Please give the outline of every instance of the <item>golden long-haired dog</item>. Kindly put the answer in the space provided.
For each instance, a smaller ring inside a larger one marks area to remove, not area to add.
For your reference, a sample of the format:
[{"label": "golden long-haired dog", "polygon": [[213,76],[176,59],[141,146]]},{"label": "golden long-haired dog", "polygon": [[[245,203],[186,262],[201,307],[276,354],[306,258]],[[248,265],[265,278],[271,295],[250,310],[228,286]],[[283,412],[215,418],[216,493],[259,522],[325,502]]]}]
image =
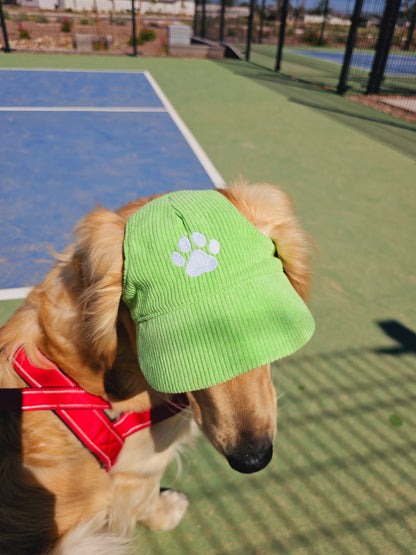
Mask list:
[{"label": "golden long-haired dog", "polygon": [[[53,410],[0,410],[0,554],[108,554],[127,553],[136,522],[153,529],[170,530],[179,523],[189,505],[186,496],[176,491],[160,491],[160,479],[181,443],[191,436],[196,423],[216,449],[226,457],[232,467],[241,472],[255,472],[266,466],[272,457],[272,447],[276,431],[276,396],[270,375],[270,364],[254,369],[221,384],[187,393],[189,408],[127,437],[114,465],[107,471]],[[122,299],[123,239],[127,219],[153,198],[133,201],[116,212],[100,208],[86,216],[77,226],[74,243],[65,250],[44,281],[33,289],[22,306],[0,330],[0,388],[24,388],[28,385],[16,372],[14,358],[22,348],[32,364],[46,369],[55,365],[84,390],[112,403],[110,414],[114,418],[127,411],[141,412],[177,400],[171,395],[158,393],[149,386],[139,367],[135,336],[136,328]],[[294,217],[290,200],[280,189],[267,185],[240,184],[218,192],[227,197],[251,224],[273,240],[287,276],[300,297],[307,299],[310,277],[308,238]]]}]

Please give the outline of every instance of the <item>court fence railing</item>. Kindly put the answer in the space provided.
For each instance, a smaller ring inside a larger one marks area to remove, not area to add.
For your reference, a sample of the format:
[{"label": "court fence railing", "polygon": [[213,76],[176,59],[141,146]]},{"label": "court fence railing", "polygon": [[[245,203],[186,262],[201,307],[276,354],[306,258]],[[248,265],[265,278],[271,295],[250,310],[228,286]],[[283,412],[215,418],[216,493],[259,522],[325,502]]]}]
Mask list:
[{"label": "court fence railing", "polygon": [[343,94],[345,93],[414,96],[416,92],[416,76],[414,68],[416,61],[416,0],[320,0],[314,8],[305,9],[305,0],[279,0],[270,4],[263,0],[253,0],[236,4],[236,0],[183,0],[163,1],[139,0],[0,0],[1,31],[0,36],[0,48],[7,51],[55,52],[160,56],[169,54],[169,25],[179,23],[192,28],[194,40],[213,41],[229,47],[228,51],[248,61]]},{"label": "court fence railing", "polygon": [[168,32],[170,24],[180,22],[192,28],[194,16],[194,3],[188,0],[169,2],[157,2],[137,0],[83,0],[30,0],[0,0],[0,15],[1,19],[0,48],[7,52],[12,51],[91,54],[135,55],[158,56],[166,55],[168,50]]},{"label": "court fence railing", "polygon": [[414,96],[416,92],[416,0],[324,0],[317,2],[314,9],[305,9],[305,0],[278,0],[277,4],[270,5],[264,0],[252,0],[240,7],[229,6],[226,0],[197,0],[194,24],[194,34],[199,36],[233,45],[246,60],[275,71],[282,72],[302,81],[310,82],[342,94],[346,93]]}]

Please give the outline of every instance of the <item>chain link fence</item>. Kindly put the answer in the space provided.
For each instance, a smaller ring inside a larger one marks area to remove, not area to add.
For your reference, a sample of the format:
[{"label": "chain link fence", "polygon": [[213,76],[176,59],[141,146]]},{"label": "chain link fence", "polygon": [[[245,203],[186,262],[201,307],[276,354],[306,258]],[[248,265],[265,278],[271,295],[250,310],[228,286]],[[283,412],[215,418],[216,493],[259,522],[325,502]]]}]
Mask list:
[{"label": "chain link fence", "polygon": [[227,47],[226,55],[237,56],[270,69],[280,71],[302,81],[309,82],[340,93],[366,95],[366,101],[374,102],[371,96],[386,97],[397,96],[396,108],[416,112],[416,0],[250,0],[240,3],[235,0],[188,0],[166,1],[124,0],[8,0],[1,1],[2,31],[0,46],[5,50],[54,52],[127,54],[157,56],[169,54],[169,28],[172,23],[184,24],[193,29],[193,42],[220,43]]},{"label": "chain link fence", "polygon": [[[349,84],[360,92],[374,92],[382,94],[416,94],[416,38],[415,33],[416,3],[403,0],[392,7],[396,9],[395,13],[387,9],[386,2],[382,0],[364,0],[361,12],[361,23],[354,50],[351,66],[349,72]],[[373,91],[369,81],[376,57],[377,50],[382,41],[385,59],[384,71],[378,87]],[[391,29],[387,28],[391,22]]]},{"label": "chain link fence", "polygon": [[116,54],[135,54],[153,56],[165,55],[167,53],[169,25],[173,22],[182,22],[192,27],[194,12],[194,2],[154,2],[119,0],[22,0],[18,3],[2,3],[4,25],[7,35],[0,33],[0,49],[30,52]]},{"label": "chain link fence", "polygon": [[402,116],[400,110],[414,113],[407,118],[416,122],[416,0],[292,0],[278,0],[271,5],[265,0],[253,0],[249,3],[238,7],[228,6],[225,1],[198,0],[195,21],[195,34],[213,40],[223,41],[238,49],[245,59],[267,68],[280,71],[302,81],[309,82],[334,91],[365,96],[366,102],[378,108],[384,108],[376,104],[389,101],[390,111]]}]

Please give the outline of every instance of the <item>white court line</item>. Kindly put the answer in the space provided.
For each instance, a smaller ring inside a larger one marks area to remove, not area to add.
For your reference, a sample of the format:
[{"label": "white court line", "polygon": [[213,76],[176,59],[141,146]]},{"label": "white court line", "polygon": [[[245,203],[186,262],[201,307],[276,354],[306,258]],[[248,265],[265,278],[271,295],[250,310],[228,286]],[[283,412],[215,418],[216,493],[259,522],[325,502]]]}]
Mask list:
[{"label": "white court line", "polygon": [[17,111],[62,112],[85,112],[89,111],[94,112],[160,112],[167,111],[170,115],[180,131],[197,157],[216,187],[222,189],[225,185],[225,181],[206,154],[198,142],[161,89],[148,70],[143,71],[115,70],[91,70],[71,68],[65,69],[43,68],[0,68],[0,70],[11,71],[27,71],[70,72],[109,73],[140,74],[144,75],[161,101],[165,108],[154,108],[150,109],[140,108],[88,108],[84,107],[78,108],[74,107],[54,108],[31,108],[27,107],[15,108],[0,107],[0,111]]},{"label": "white court line", "polygon": [[24,288],[20,288],[8,289],[0,290],[0,301],[13,300],[22,299],[26,297],[32,289],[31,287],[22,287]]},{"label": "white court line", "polygon": [[134,74],[143,74],[146,72],[143,70],[116,70],[94,69],[88,69],[66,68],[43,68],[5,67],[1,67],[0,71],[10,71],[37,72],[64,72],[87,73],[97,73]]},{"label": "white court line", "polygon": [[65,107],[0,107],[0,112],[112,112],[135,113],[166,113],[167,109],[164,107],[156,107],[152,108],[148,107],[129,107],[131,108],[123,107],[83,107],[71,106]]},{"label": "white court line", "polygon": [[152,86],[155,92],[167,110],[180,131],[185,138],[207,173],[217,188],[221,188],[225,187],[225,182],[194,136],[184,122],[152,76],[148,71],[143,71]]}]

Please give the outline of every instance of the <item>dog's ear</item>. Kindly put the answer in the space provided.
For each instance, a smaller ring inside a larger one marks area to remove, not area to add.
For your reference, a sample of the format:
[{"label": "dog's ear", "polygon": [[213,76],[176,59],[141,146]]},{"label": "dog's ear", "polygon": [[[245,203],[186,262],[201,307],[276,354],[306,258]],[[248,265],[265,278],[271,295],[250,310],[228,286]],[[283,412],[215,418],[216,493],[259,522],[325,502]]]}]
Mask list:
[{"label": "dog's ear", "polygon": [[282,262],[286,274],[292,285],[301,297],[305,300],[309,297],[311,274],[311,253],[313,249],[312,242],[295,217],[291,200],[284,192],[275,186],[264,184],[249,185],[243,182],[239,182],[221,191],[252,224],[264,234],[272,239],[276,247],[276,253]]},{"label": "dog's ear", "polygon": [[151,197],[144,197],[127,204],[116,212],[100,208],[89,214],[80,221],[75,230],[76,241],[72,261],[72,269],[76,273],[79,286],[79,299],[82,318],[82,334],[84,340],[96,359],[100,360],[108,369],[113,363],[116,355],[117,345],[117,324],[119,308],[122,292],[123,268],[123,244],[126,222],[131,215],[147,203],[159,195]]},{"label": "dog's ear", "polygon": [[82,330],[83,338],[94,356],[108,367],[113,363],[115,357],[117,345],[117,319],[122,290],[123,266],[123,243],[126,220],[119,214],[100,208],[81,219],[75,231],[76,240],[73,258],[74,269],[78,277],[79,287],[79,300],[82,322]]}]

